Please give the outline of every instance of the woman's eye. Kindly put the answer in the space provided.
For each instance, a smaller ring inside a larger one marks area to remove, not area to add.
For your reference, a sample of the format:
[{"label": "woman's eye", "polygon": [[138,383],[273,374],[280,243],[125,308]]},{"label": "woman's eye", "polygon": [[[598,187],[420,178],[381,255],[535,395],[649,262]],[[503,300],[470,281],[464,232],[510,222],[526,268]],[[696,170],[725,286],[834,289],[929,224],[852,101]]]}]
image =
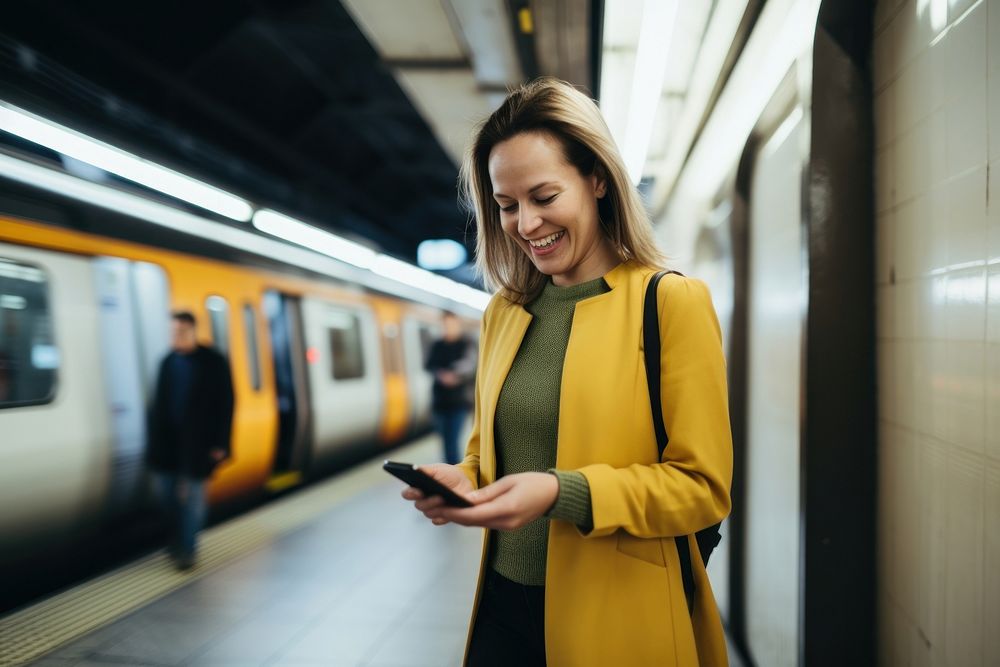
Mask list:
[{"label": "woman's eye", "polygon": [[510,212],[514,211],[517,207],[517,203],[515,203],[505,207],[501,205],[500,210],[503,212]]},{"label": "woman's eye", "polygon": [[551,203],[558,195],[558,193],[546,198],[537,200],[538,203],[544,205]]}]

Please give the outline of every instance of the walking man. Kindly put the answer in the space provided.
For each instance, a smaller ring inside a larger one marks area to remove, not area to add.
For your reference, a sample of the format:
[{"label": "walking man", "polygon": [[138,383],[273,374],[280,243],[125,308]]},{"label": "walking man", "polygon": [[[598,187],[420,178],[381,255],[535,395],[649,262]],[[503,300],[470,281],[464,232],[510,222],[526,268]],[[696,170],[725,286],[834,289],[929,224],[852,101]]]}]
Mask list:
[{"label": "walking man", "polygon": [[432,409],[435,427],[443,439],[446,463],[457,464],[463,459],[459,439],[473,402],[473,390],[477,362],[476,345],[464,335],[461,322],[455,313],[445,312],[443,318],[444,336],[432,344],[425,367],[434,374]]},{"label": "walking man", "polygon": [[172,350],[161,363],[155,392],[149,412],[147,462],[153,473],[156,489],[167,515],[170,531],[169,551],[179,569],[186,570],[195,565],[197,536],[205,517],[205,485],[216,466],[229,457],[234,398],[230,369],[226,358],[216,351],[197,342],[195,317],[188,311],[177,311],[172,316]]}]

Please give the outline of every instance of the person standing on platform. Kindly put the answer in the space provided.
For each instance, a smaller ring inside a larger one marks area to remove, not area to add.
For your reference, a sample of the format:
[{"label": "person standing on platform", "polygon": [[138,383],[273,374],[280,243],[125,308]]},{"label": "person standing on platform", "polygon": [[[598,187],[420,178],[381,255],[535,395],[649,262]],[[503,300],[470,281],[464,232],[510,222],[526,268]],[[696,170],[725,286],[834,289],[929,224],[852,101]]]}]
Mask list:
[{"label": "person standing on platform", "polygon": [[205,484],[219,463],[229,458],[234,396],[228,360],[215,350],[197,342],[195,317],[189,312],[179,311],[172,314],[172,351],[162,360],[148,417],[147,463],[153,474],[156,490],[166,512],[170,529],[169,552],[180,570],[190,569],[195,563],[198,533],[204,521],[206,507]]},{"label": "person standing on platform", "polygon": [[442,320],[444,331],[443,339],[433,342],[424,368],[434,374],[432,409],[435,428],[443,439],[445,460],[449,464],[458,464],[464,456],[460,449],[460,437],[473,402],[472,394],[477,362],[475,344],[464,335],[461,322],[455,313],[445,312]]},{"label": "person standing on platform", "polygon": [[[431,464],[420,468],[473,504],[467,508],[447,507],[440,496],[427,497],[411,486],[402,495],[437,526],[451,523],[488,529],[465,662],[468,667],[500,666],[601,667],[608,665],[669,665],[721,667],[728,664],[724,632],[696,536],[708,535],[729,512],[732,459],[726,372],[720,328],[707,286],[699,280],[660,272],[666,262],[656,245],[648,215],[596,104],[568,83],[542,78],[514,90],[478,130],[462,169],[464,190],[477,216],[477,266],[496,291],[482,319],[473,426],[465,458],[459,465]],[[643,330],[651,323],[660,338],[658,378],[647,383]],[[658,415],[665,427],[669,447],[658,433]]]}]

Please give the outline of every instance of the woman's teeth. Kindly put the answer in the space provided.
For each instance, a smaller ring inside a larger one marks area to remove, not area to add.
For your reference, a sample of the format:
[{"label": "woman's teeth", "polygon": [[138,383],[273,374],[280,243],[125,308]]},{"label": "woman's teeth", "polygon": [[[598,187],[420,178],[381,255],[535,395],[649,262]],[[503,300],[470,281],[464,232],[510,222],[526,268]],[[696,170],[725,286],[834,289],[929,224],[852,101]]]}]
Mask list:
[{"label": "woman's teeth", "polygon": [[553,234],[541,239],[528,241],[531,246],[537,248],[544,248],[551,245],[560,238],[565,232],[561,231]]}]

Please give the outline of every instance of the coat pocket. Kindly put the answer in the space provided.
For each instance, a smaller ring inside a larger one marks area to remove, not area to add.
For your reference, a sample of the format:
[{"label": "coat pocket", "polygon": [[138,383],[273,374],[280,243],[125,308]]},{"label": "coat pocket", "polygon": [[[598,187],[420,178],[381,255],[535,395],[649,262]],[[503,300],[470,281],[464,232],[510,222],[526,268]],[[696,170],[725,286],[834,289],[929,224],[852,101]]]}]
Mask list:
[{"label": "coat pocket", "polygon": [[660,538],[640,538],[632,535],[623,530],[619,529],[618,533],[617,550],[624,554],[660,567],[666,567]]}]

